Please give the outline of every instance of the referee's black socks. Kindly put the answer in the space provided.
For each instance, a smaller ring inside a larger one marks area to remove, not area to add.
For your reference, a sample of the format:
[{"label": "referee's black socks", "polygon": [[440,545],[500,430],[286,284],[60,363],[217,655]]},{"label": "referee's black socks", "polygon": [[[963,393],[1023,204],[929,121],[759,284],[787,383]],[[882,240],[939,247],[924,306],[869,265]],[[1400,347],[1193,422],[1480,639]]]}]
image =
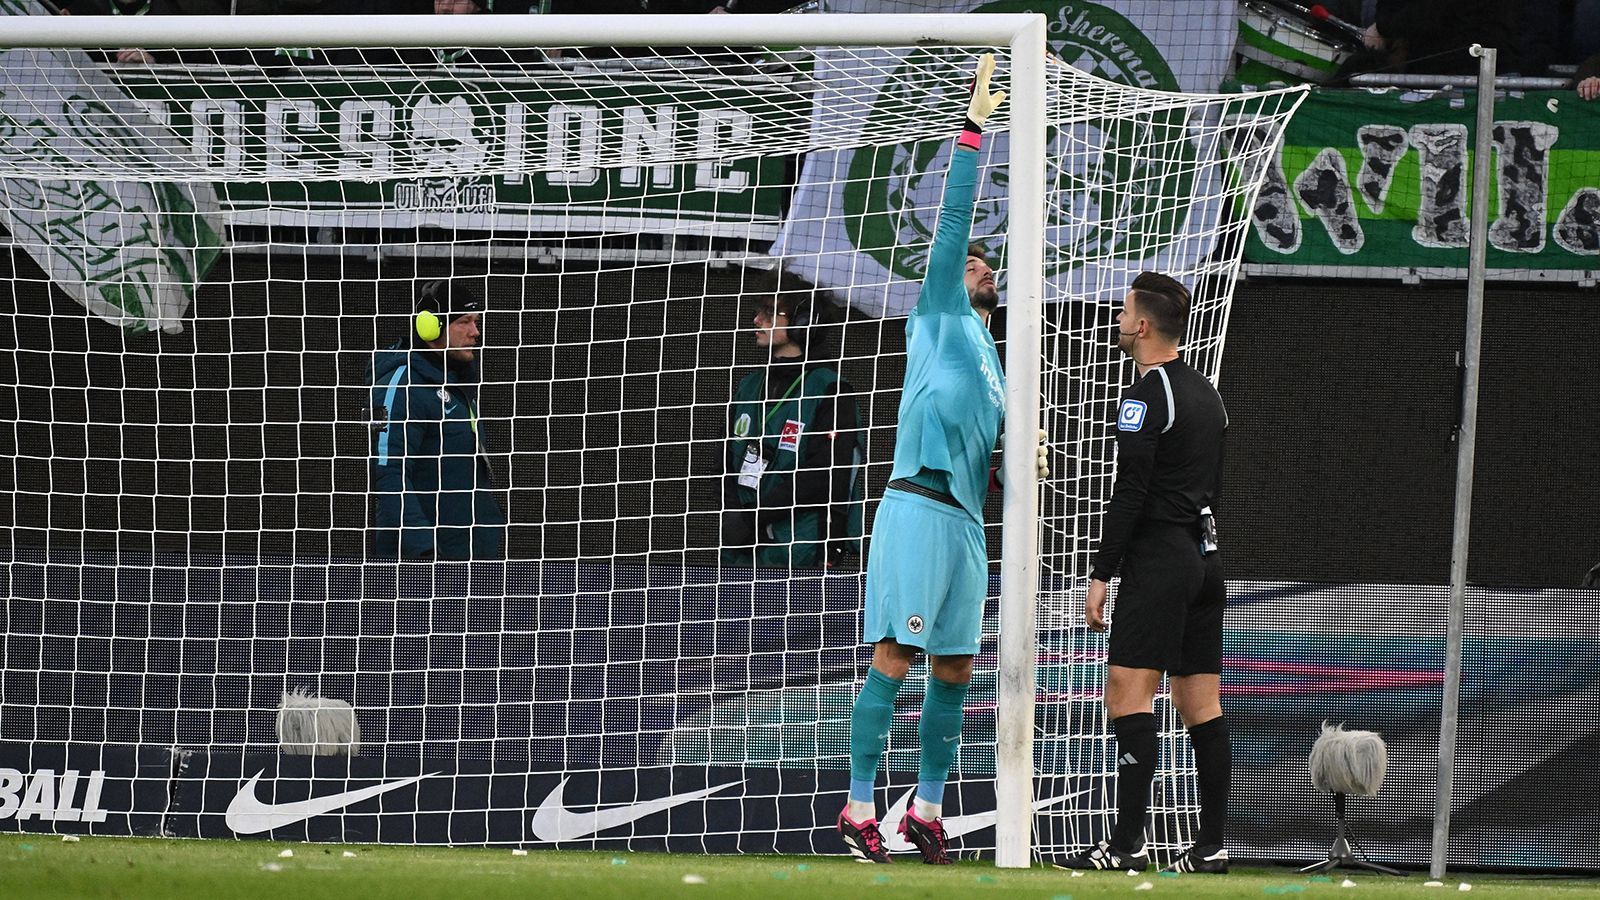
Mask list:
[{"label": "referee's black socks", "polygon": [[1136,713],[1117,718],[1112,721],[1117,743],[1117,822],[1110,842],[1121,851],[1136,852],[1142,847],[1153,778],[1156,768],[1158,748],[1158,730],[1156,718],[1152,713]]},{"label": "referee's black socks", "polygon": [[1220,716],[1188,729],[1195,758],[1201,806],[1199,832],[1195,846],[1206,848],[1218,847],[1223,844],[1228,802],[1231,785],[1231,741],[1229,727],[1225,717]]}]

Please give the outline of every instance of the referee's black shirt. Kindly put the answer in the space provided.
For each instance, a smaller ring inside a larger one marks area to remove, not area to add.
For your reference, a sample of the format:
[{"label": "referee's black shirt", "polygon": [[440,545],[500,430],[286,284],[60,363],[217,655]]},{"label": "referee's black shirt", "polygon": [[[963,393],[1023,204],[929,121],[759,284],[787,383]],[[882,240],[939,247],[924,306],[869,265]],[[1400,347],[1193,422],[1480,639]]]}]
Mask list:
[{"label": "referee's black shirt", "polygon": [[1190,525],[1198,523],[1202,509],[1214,506],[1220,493],[1225,433],[1229,421],[1222,399],[1210,382],[1180,358],[1154,367],[1123,393],[1116,420],[1117,472],[1113,493],[1104,517],[1100,545],[1093,559],[1091,578],[1107,581],[1116,573],[1130,538],[1143,521]]}]

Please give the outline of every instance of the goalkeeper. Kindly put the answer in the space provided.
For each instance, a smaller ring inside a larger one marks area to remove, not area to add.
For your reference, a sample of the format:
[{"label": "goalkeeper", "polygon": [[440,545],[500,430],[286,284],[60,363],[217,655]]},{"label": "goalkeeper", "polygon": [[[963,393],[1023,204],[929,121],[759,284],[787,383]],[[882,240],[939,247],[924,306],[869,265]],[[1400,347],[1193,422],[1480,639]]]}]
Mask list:
[{"label": "goalkeeper", "polygon": [[[941,816],[943,793],[962,730],[963,707],[978,646],[989,576],[982,510],[991,478],[989,464],[1002,423],[1004,399],[1001,364],[987,322],[999,303],[993,270],[978,249],[969,245],[982,124],[1005,99],[1004,92],[988,93],[995,59],[986,53],[979,63],[963,131],[954,148],[928,268],[916,306],[906,322],[907,362],[891,480],[876,513],[869,552],[863,640],[874,645],[872,666],[852,712],[850,797],[838,820],[839,833],[859,861],[889,863],[877,822],[873,788],[892,720],[895,698],[917,652],[930,655],[930,673],[919,725],[920,765],[918,785],[899,830],[929,864],[950,864]],[[1040,475],[1046,475],[1042,443],[1039,450]]]}]

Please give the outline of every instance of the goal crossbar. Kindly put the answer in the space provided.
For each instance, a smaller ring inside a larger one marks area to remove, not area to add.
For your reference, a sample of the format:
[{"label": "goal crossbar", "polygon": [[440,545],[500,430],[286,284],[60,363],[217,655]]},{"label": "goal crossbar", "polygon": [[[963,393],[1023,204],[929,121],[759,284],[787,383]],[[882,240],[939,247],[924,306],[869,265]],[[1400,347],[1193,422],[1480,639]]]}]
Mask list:
[{"label": "goal crossbar", "polygon": [[824,15],[780,15],[700,16],[646,15],[622,17],[593,15],[501,16],[364,15],[329,17],[316,16],[54,17],[12,17],[0,33],[0,48],[34,48],[159,46],[177,49],[223,47],[266,49],[288,46],[334,46],[364,48],[407,46],[621,46],[816,45],[838,46],[913,45],[1016,46],[1034,28],[1039,29],[1042,53],[1044,20],[1041,14],[908,14]]}]

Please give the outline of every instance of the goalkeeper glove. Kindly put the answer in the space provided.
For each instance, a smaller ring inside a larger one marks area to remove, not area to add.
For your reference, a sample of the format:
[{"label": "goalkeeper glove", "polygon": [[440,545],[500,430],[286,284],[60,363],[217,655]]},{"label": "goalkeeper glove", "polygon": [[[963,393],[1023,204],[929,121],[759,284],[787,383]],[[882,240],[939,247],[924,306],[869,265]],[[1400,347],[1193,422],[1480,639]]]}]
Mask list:
[{"label": "goalkeeper glove", "polygon": [[980,57],[971,90],[965,125],[958,144],[977,150],[981,142],[982,126],[1007,97],[1006,92],[1001,91],[990,94],[988,84],[996,66],[993,53],[985,53]]},{"label": "goalkeeper glove", "polygon": [[[1042,482],[1048,478],[1050,474],[1047,443],[1048,437],[1046,430],[1040,428],[1037,432],[1037,445],[1035,461],[1037,479]],[[1001,490],[1000,468],[991,468],[989,490]],[[1002,434],[1001,440],[1002,450],[1004,446],[1004,437]]]}]

